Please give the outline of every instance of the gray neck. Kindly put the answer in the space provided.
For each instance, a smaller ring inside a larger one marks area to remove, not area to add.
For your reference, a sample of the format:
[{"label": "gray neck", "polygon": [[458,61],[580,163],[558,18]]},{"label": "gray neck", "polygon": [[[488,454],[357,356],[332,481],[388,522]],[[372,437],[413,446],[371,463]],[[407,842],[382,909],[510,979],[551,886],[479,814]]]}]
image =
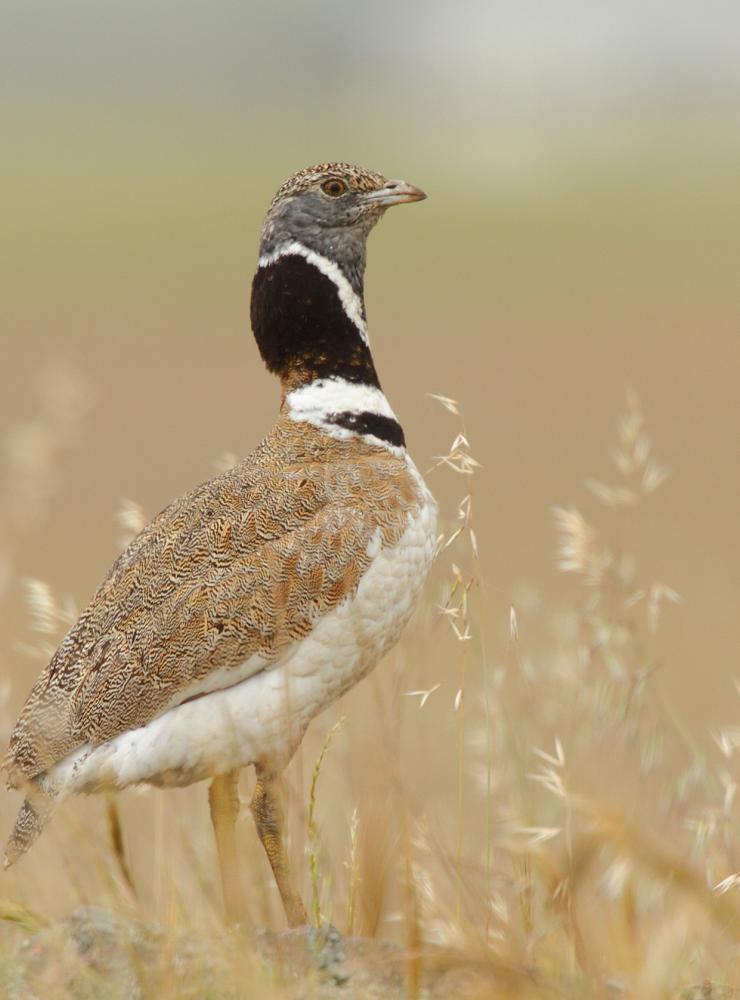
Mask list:
[{"label": "gray neck", "polygon": [[289,201],[276,207],[266,219],[262,230],[259,253],[261,258],[274,254],[287,244],[297,241],[308,249],[337,264],[357,295],[362,299],[364,295],[364,275],[366,263],[366,240],[372,226],[342,226],[332,227],[320,225],[309,217],[301,218],[301,207],[294,202]]}]

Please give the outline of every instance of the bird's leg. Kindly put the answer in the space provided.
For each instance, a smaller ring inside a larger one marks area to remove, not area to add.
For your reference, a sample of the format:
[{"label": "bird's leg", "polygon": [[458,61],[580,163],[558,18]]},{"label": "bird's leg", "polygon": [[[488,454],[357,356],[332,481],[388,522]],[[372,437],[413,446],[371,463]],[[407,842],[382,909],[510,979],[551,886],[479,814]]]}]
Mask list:
[{"label": "bird's leg", "polygon": [[255,822],[258,834],[268,858],[280,893],[289,926],[296,927],[307,924],[307,914],[300,896],[293,883],[283,837],[283,816],[280,798],[280,785],[279,776],[264,765],[256,764],[257,780],[250,806]]},{"label": "bird's leg", "polygon": [[238,789],[239,769],[235,769],[214,777],[209,789],[209,804],[216,842],[226,917],[229,923],[245,923],[247,919],[246,898],[236,854],[236,824],[240,808]]}]

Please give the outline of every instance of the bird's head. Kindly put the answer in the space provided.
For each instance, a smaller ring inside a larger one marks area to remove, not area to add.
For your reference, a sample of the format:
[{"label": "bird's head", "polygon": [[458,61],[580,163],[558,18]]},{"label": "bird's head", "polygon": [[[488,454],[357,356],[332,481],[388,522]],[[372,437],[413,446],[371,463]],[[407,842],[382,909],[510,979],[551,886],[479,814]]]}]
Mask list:
[{"label": "bird's head", "polygon": [[423,191],[401,180],[389,180],[375,172],[345,163],[329,163],[300,170],[282,184],[269,206],[262,230],[259,261],[252,285],[250,315],[257,344],[268,369],[280,377],[285,393],[324,377],[380,388],[369,348],[363,290],[367,236],[390,206],[426,198]]},{"label": "bird's head", "polygon": [[394,205],[421,200],[427,196],[420,189],[401,180],[389,180],[379,173],[346,163],[335,162],[305,168],[292,175],[280,186],[269,207],[262,229],[260,248],[261,258],[278,253],[287,244],[296,243],[336,263],[354,286],[361,286],[365,260],[365,245],[369,233],[388,208]]}]

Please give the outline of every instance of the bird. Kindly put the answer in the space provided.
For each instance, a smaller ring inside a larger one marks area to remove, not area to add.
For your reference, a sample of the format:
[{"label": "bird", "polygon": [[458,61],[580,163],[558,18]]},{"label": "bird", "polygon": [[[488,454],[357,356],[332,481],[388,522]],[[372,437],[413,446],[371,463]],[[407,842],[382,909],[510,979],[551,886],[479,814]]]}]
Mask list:
[{"label": "bird", "polygon": [[367,238],[389,207],[425,199],[423,190],[349,163],[330,162],[298,170],[279,187],[265,215],[251,291],[251,325],[262,360],[280,384],[280,407],[274,427],[247,458],[168,505],[134,538],[118,559],[33,686],[11,735],[3,766],[9,787],[26,793],[5,850],[5,866],[14,863],[36,841],[57,805],[73,793],[111,792],[142,784],[171,788],[209,779],[208,796],[227,920],[245,919],[244,891],[238,876],[235,828],[240,809],[238,782],[241,769],[253,765],[257,775],[250,807],[291,928],[308,922],[289,864],[284,841],[281,776],[313,718],[369,673],[399,637],[416,606],[436,551],[437,504],[406,449],[405,434],[381,387],[370,348],[364,294]]}]

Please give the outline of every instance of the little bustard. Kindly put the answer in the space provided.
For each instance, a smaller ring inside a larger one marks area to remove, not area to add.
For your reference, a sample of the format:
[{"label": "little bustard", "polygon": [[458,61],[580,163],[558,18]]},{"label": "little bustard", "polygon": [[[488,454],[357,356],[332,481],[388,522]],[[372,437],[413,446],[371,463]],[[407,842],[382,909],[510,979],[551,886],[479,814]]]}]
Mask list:
[{"label": "little bustard", "polygon": [[252,327],[265,365],[281,380],[281,407],[275,427],[248,458],[169,505],[133,540],[114,565],[32,689],[14,729],[4,764],[9,784],[26,795],[6,848],[6,866],[23,854],[40,834],[56,803],[71,793],[119,789],[141,783],[174,787],[212,777],[209,795],[227,915],[237,921],[245,915],[235,850],[239,769],[253,763],[257,777],[251,808],[291,926],[306,923],[306,911],[291,878],[282,833],[279,779],[313,717],[363,677],[397,640],[414,607],[433,558],[437,507],[407,452],[402,428],[382,391],[369,348],[363,290],[367,236],[389,206],[425,198],[418,188],[348,164],[328,163],[298,171],[278,189],[265,218],[251,300]]}]

